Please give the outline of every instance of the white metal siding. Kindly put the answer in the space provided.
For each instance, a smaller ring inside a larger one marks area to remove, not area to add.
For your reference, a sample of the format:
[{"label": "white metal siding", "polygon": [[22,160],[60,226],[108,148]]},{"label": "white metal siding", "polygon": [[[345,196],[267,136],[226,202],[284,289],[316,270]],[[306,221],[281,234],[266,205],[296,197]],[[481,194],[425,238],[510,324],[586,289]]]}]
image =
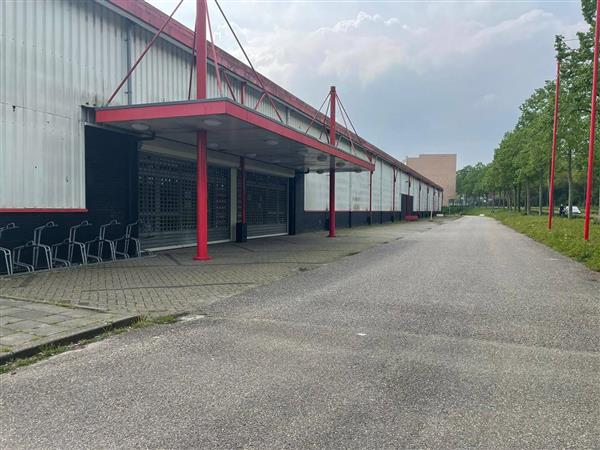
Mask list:
[{"label": "white metal siding", "polygon": [[393,167],[384,162],[382,165],[382,175],[381,173],[382,184],[381,211],[391,211],[393,204]]},{"label": "white metal siding", "polygon": [[[2,58],[0,77],[0,101],[2,105],[0,123],[4,124],[0,137],[0,208],[85,208],[84,150],[83,113],[80,105],[95,105],[101,103],[117,85],[125,70],[126,59],[124,42],[125,34],[124,19],[93,2],[66,1],[33,2],[29,1],[2,1],[0,5],[0,54]],[[122,103],[125,99],[125,92],[121,93],[115,100]]]},{"label": "white metal siding", "polygon": [[304,205],[305,211],[326,211],[328,206],[329,186],[329,177],[325,174],[319,174],[310,172],[310,173],[305,175],[304,182]]},{"label": "white metal siding", "polygon": [[401,211],[401,181],[402,183],[401,176],[401,171],[397,170],[396,173],[395,194],[395,211]]},{"label": "white metal siding", "polygon": [[[84,125],[86,118],[81,105],[96,106],[103,105],[127,71],[127,46],[131,46],[131,60],[135,61],[153,34],[94,1],[57,0],[53,1],[0,1],[0,122],[3,128],[0,137],[0,208],[85,208],[85,152]],[[140,103],[187,100],[191,58],[190,52],[159,38],[133,74],[131,81],[132,103]],[[368,210],[368,172],[360,174],[338,174],[338,208]],[[382,161],[378,158],[373,180],[373,210],[391,209],[391,169],[387,164],[384,175]],[[309,174],[306,180],[306,209],[324,210],[328,206],[328,175]],[[292,127],[305,132],[311,118],[275,100],[279,113]],[[217,87],[214,67],[209,63],[207,92],[210,97],[222,96]],[[339,138],[339,147],[367,161],[365,149],[357,147],[353,150],[346,138]],[[255,87],[248,84],[246,105],[253,108],[261,94]],[[277,121],[277,115],[266,97],[257,110]],[[325,142],[327,138],[323,125],[315,123],[309,133]],[[112,105],[125,104],[128,100],[126,84],[113,101]],[[230,80],[237,99],[240,93],[240,81],[231,75]],[[223,95],[232,97],[223,78]],[[132,30],[132,41],[127,43],[128,27]],[[192,79],[192,96],[195,96],[195,79]]]},{"label": "white metal siding", "polygon": [[[132,75],[133,104],[162,102],[176,100],[187,100],[191,61],[191,55],[183,50],[159,38],[145,56]],[[132,56],[133,62],[140,55],[147,44],[152,39],[153,34],[135,25],[133,35],[133,47]],[[192,95],[195,96],[195,77],[192,86]],[[118,75],[121,79],[126,73],[126,69]]]},{"label": "white metal siding", "polygon": [[[335,192],[336,194],[336,204],[335,206],[337,211],[350,211],[350,191],[351,187],[350,182],[350,173],[343,172],[335,174],[336,188]],[[330,175],[327,175],[328,180]]]},{"label": "white metal siding", "polygon": [[400,193],[403,194],[407,195],[408,193],[408,182],[409,178],[408,174],[405,173],[401,171],[399,171],[397,181],[400,187]]},{"label": "white metal siding", "polygon": [[[336,211],[369,211],[369,172],[355,173],[351,172],[336,173]],[[329,210],[329,174],[326,172],[322,174],[312,173],[305,175],[304,201],[305,211],[324,211]]]},{"label": "white metal siding", "polygon": [[369,172],[363,172],[359,173],[350,173],[352,190],[351,195],[351,203],[352,211],[369,211]]},{"label": "white metal siding", "polygon": [[375,170],[372,177],[372,211],[381,211],[381,171],[382,162],[379,158],[375,158],[374,161],[375,166]]}]

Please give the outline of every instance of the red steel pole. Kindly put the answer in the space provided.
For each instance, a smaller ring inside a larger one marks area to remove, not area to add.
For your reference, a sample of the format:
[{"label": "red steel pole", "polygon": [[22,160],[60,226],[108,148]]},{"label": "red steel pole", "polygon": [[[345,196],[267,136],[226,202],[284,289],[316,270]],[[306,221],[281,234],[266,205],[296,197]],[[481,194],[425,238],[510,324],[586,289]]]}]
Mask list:
[{"label": "red steel pole", "polygon": [[595,26],[594,49],[593,76],[590,124],[589,152],[588,159],[587,181],[586,194],[585,217],[584,228],[584,240],[589,241],[589,234],[591,211],[593,169],[595,137],[596,119],[597,88],[598,74],[599,39],[600,35],[600,0],[596,0],[596,19]]},{"label": "red steel pole", "polygon": [[369,174],[369,225],[373,224],[372,223],[372,181],[373,171],[370,171]]},{"label": "red steel pole", "polygon": [[[335,157],[331,157],[330,167],[329,190],[329,237],[335,237],[336,231],[336,221],[335,198]],[[336,91],[335,86],[331,86],[330,91],[330,136],[329,141],[332,146],[336,146],[336,113],[335,109],[336,105]]]},{"label": "red steel pole", "polygon": [[393,168],[393,193],[392,212],[392,220],[395,220],[395,208],[396,210],[395,203],[396,199],[395,194],[397,173],[396,168]]},{"label": "red steel pole", "polygon": [[207,0],[197,0],[196,31],[196,50],[197,54],[196,63],[197,85],[197,99],[206,99],[207,93],[207,71],[206,67],[207,59],[206,23],[207,9]]},{"label": "red steel pole", "polygon": [[[197,132],[197,175],[196,179],[197,185],[196,215],[197,239],[197,250],[194,259],[201,261],[211,259],[208,255],[208,200],[207,171],[207,134],[206,130],[201,130]],[[207,6],[206,0],[197,0],[196,31],[196,50],[197,54],[196,63],[197,85],[197,99],[201,100],[206,98],[207,90],[206,84],[207,76],[207,61],[206,28]]]},{"label": "red steel pole", "polygon": [[241,191],[240,196],[241,194],[241,223],[246,225],[246,177],[245,162],[245,158],[242,156],[241,161],[240,181]]},{"label": "red steel pole", "polygon": [[554,211],[554,186],[557,145],[557,138],[558,118],[559,106],[560,84],[560,60],[557,58],[556,92],[555,93],[554,117],[553,132],[551,164],[550,174],[549,197],[548,229],[551,230]]}]

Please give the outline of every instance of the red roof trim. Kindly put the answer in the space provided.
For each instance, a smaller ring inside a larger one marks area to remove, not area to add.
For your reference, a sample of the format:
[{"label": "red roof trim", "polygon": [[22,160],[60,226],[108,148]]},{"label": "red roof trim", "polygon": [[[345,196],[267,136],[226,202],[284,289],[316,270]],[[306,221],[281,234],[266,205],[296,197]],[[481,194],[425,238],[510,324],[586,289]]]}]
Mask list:
[{"label": "red roof trim", "polygon": [[349,154],[335,147],[331,146],[290,128],[260,114],[229,101],[221,100],[217,101],[181,102],[143,106],[145,105],[104,108],[96,109],[96,123],[113,123],[117,122],[171,118],[216,115],[229,115],[258,127],[341,159],[370,171],[374,169],[374,165],[368,162]]},{"label": "red roof trim", "polygon": [[[107,0],[108,2],[129,14],[157,29],[163,25],[168,15],[143,0]],[[393,157],[341,125],[337,123],[336,128],[346,135],[351,137],[368,151],[401,169],[405,172],[443,191],[443,188]],[[269,93],[310,117],[316,114],[317,110],[267,78],[261,75],[264,84]],[[259,85],[251,68],[217,46],[215,46],[220,65],[242,78]],[[193,31],[172,18],[163,33],[191,49],[193,45]],[[327,118],[324,114],[318,112],[317,117],[322,122]],[[210,60],[212,52],[208,52]]]}]

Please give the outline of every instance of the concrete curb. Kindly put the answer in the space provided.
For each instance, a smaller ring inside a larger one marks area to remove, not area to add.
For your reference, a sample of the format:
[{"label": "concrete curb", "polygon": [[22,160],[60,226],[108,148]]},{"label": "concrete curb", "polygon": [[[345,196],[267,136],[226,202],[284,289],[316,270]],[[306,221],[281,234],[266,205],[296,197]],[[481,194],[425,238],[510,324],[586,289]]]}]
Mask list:
[{"label": "concrete curb", "polygon": [[0,356],[0,366],[8,363],[14,360],[32,356],[40,352],[42,348],[50,346],[57,346],[71,344],[84,339],[89,339],[111,330],[126,327],[141,319],[142,315],[131,315],[107,324],[89,328],[61,338],[23,349]]}]

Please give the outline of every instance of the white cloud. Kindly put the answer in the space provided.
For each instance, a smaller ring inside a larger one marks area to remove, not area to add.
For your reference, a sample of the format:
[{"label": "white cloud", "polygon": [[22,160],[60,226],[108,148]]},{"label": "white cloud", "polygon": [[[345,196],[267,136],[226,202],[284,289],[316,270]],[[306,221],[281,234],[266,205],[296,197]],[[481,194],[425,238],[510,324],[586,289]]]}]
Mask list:
[{"label": "white cloud", "polygon": [[[245,33],[244,46],[262,73],[284,83],[294,77],[335,76],[343,79],[354,77],[364,83],[368,83],[402,61],[403,50],[399,42],[395,40],[389,29],[400,23],[397,18],[385,19],[377,14],[371,15],[360,11],[355,18],[341,20],[330,26],[321,27],[312,31],[294,30],[277,27],[270,31],[251,34]],[[386,32],[378,31],[383,23]],[[235,55],[239,55],[239,51],[234,50]]]},{"label": "white cloud", "polygon": [[[554,15],[539,9],[533,9],[511,18],[487,25],[471,18],[458,19],[446,14],[440,15],[438,9],[434,9],[439,23],[430,23],[425,27],[417,25],[401,24],[397,17],[385,17],[381,14],[359,11],[353,18],[345,18],[327,26],[322,26],[312,30],[305,28],[287,28],[276,26],[270,30],[239,29],[248,52],[259,71],[283,84],[299,78],[322,77],[336,77],[341,80],[354,79],[366,85],[398,66],[419,73],[442,69],[453,64],[462,64],[466,58],[473,58],[481,53],[503,46],[510,46],[529,39],[543,31],[561,29],[561,22]],[[227,42],[227,31],[218,33],[217,43]],[[233,47],[233,53],[241,57],[240,52]]]}]

